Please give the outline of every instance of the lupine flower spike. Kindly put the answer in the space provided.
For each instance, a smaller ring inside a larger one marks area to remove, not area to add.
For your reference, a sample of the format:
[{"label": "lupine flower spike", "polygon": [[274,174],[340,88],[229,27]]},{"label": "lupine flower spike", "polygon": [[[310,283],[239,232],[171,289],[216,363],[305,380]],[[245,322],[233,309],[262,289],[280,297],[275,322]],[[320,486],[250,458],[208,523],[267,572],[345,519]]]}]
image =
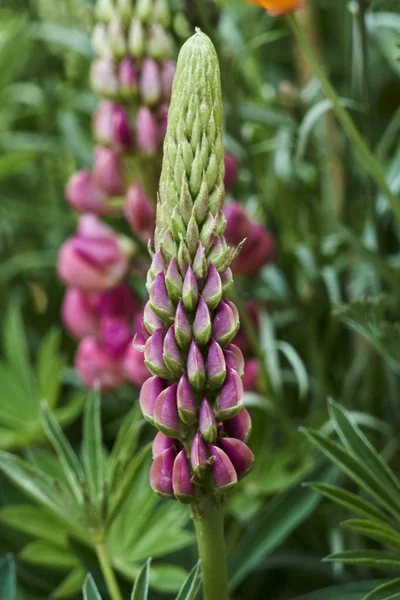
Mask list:
[{"label": "lupine flower spike", "polygon": [[244,361],[240,349],[231,342],[239,330],[239,315],[236,307],[226,296],[233,283],[230,266],[238,252],[238,248],[229,248],[224,237],[226,222],[222,209],[224,200],[224,151],[222,139],[222,106],[219,68],[216,53],[208,37],[199,31],[182,47],[173,86],[164,151],[152,264],[147,279],[149,302],[145,311],[145,321],[148,337],[144,349],[146,364],[153,376],[143,386],[140,400],[144,416],[159,429],[153,447],[154,461],[149,482],[156,492],[191,505],[199,543],[205,599],[227,599],[227,589],[222,508],[226,495],[252,467],[254,456],[246,444],[251,428],[250,415],[243,406],[243,385]]}]

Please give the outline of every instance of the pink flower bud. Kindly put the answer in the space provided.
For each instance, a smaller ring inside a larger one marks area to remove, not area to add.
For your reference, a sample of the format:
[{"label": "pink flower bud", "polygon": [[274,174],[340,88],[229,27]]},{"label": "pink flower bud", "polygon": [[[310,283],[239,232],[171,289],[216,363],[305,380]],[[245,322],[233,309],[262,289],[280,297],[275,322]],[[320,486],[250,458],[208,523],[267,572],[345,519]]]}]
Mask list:
[{"label": "pink flower bud", "polygon": [[180,417],[183,422],[190,426],[195,425],[197,418],[197,414],[196,403],[186,374],[183,374],[179,381],[177,391],[177,400],[178,412]]},{"label": "pink flower bud", "polygon": [[111,145],[114,143],[113,130],[113,122],[114,116],[118,108],[118,104],[110,100],[103,100],[99,105],[93,117],[93,131],[96,141],[100,144],[107,145]]},{"label": "pink flower bud", "polygon": [[151,58],[143,58],[140,80],[140,90],[141,96],[145,104],[152,106],[156,104],[160,98],[162,90],[161,87],[161,81],[159,69],[157,63]]},{"label": "pink flower bud", "polygon": [[180,377],[183,373],[184,369],[184,365],[179,347],[176,341],[175,334],[175,328],[173,324],[168,330],[166,334],[164,339],[163,354],[164,362],[171,374],[176,377]]},{"label": "pink flower bud", "polygon": [[116,286],[126,273],[128,266],[128,262],[119,245],[118,238],[113,231],[100,221],[93,215],[86,215],[81,218],[77,233],[61,247],[58,259],[58,272],[62,280],[68,285],[86,292],[99,292],[108,290]]},{"label": "pink flower bud", "polygon": [[69,288],[65,294],[62,306],[62,317],[64,325],[72,336],[76,339],[81,339],[87,336],[97,337],[99,332],[99,323],[97,314],[93,307],[89,296],[77,289]]},{"label": "pink flower bud", "polygon": [[165,266],[164,260],[160,251],[159,250],[154,254],[150,268],[148,272],[147,287],[150,288],[151,284],[155,279],[158,273],[164,272]]},{"label": "pink flower bud", "polygon": [[147,302],[144,309],[144,324],[148,332],[152,334],[158,329],[163,326],[163,322],[158,318],[152,310],[149,302]]},{"label": "pink flower bud", "polygon": [[123,194],[125,190],[124,174],[123,167],[120,156],[112,149],[101,146],[95,148],[94,157],[94,166],[93,171],[94,179],[97,185],[108,194],[112,196],[119,196]]},{"label": "pink flower bud", "polygon": [[215,266],[211,263],[209,267],[209,271],[207,280],[203,290],[202,295],[208,306],[211,311],[216,309],[222,297],[222,289],[221,278]]},{"label": "pink flower bud", "polygon": [[228,369],[226,379],[218,399],[218,418],[221,420],[230,419],[238,413],[242,407],[243,401],[243,383],[238,373],[232,369]]},{"label": "pink flower bud", "polygon": [[154,233],[155,223],[155,211],[154,207],[149,200],[139,184],[135,183],[128,188],[124,208],[124,214],[134,234],[136,234],[143,243],[146,244],[152,239]]},{"label": "pink flower bud", "polygon": [[203,346],[209,342],[211,335],[212,326],[211,321],[211,317],[209,309],[205,301],[202,296],[200,296],[198,306],[196,311],[195,318],[193,324],[193,334],[196,341],[198,345]]},{"label": "pink flower bud", "polygon": [[222,293],[225,297],[231,289],[233,285],[233,276],[232,271],[230,268],[226,268],[221,275]]},{"label": "pink flower bud", "polygon": [[100,95],[108,97],[115,97],[118,93],[119,89],[119,85],[117,67],[117,63],[111,58],[107,57],[103,57],[96,60],[92,63],[90,76],[91,78],[91,84],[94,90]]},{"label": "pink flower bud", "polygon": [[153,458],[160,454],[164,451],[171,447],[177,448],[177,440],[168,437],[161,432],[157,432],[152,445],[152,454]]},{"label": "pink flower bud", "polygon": [[163,357],[164,329],[160,328],[153,333],[151,337],[147,341],[144,350],[144,357],[146,366],[152,374],[168,379],[170,375],[165,365]]},{"label": "pink flower bud", "polygon": [[159,107],[158,112],[158,121],[159,125],[158,134],[158,138],[160,145],[163,141],[166,133],[168,120],[168,105],[164,103]]},{"label": "pink flower bud", "polygon": [[137,95],[138,87],[137,75],[135,67],[133,62],[131,58],[126,56],[121,62],[119,68],[119,82],[120,92],[123,97],[129,99]]},{"label": "pink flower bud", "polygon": [[127,380],[137,387],[139,388],[148,380],[151,375],[144,362],[144,356],[143,352],[139,350],[131,343],[128,347],[123,357],[122,367]]},{"label": "pink flower bud", "polygon": [[251,234],[251,223],[242,205],[238,202],[234,201],[230,201],[225,204],[224,209],[224,213],[227,221],[227,225],[224,233],[227,243],[233,246],[236,246],[246,238],[248,240]]},{"label": "pink flower bud", "polygon": [[134,315],[140,310],[140,303],[137,297],[133,293],[129,286],[125,284],[122,284],[109,291],[101,294],[96,294],[91,296],[91,301],[96,310],[99,315],[109,315],[123,318],[127,320],[133,319]]},{"label": "pink flower bud", "polygon": [[169,297],[175,302],[179,302],[182,294],[182,289],[183,283],[181,275],[179,271],[176,257],[174,256],[171,260],[168,267],[165,280],[168,293]]},{"label": "pink flower bud", "polygon": [[131,149],[133,145],[133,136],[130,125],[128,117],[126,111],[122,106],[118,105],[114,113],[112,123],[112,141],[116,148],[122,151],[127,151]]},{"label": "pink flower bud", "polygon": [[250,277],[256,275],[262,267],[269,263],[273,258],[275,249],[275,245],[272,237],[270,233],[258,223],[252,223],[248,238],[241,251],[232,264],[232,269],[234,273]]},{"label": "pink flower bud", "polygon": [[238,414],[232,418],[224,421],[223,428],[225,433],[229,436],[240,440],[246,442],[250,436],[252,427],[250,414],[245,407],[242,407]]},{"label": "pink flower bud", "polygon": [[244,370],[243,385],[245,390],[249,392],[255,392],[259,391],[258,388],[259,366],[258,359],[250,359],[245,362]]},{"label": "pink flower bud", "polygon": [[180,347],[187,350],[189,347],[192,339],[192,335],[191,328],[189,321],[183,307],[182,301],[179,301],[176,311],[175,318],[175,333],[176,339]]},{"label": "pink flower bud", "polygon": [[169,437],[179,439],[181,435],[180,430],[180,425],[177,404],[177,390],[178,384],[174,383],[161,392],[156,401],[154,408],[154,412],[153,416],[156,427],[163,433]]},{"label": "pink flower bud", "polygon": [[155,376],[147,379],[143,384],[140,392],[139,401],[143,415],[149,422],[154,423],[154,407],[157,399],[165,387],[165,383],[163,379],[157,376]]},{"label": "pink flower bud", "polygon": [[176,447],[171,446],[155,457],[150,470],[150,485],[155,492],[164,497],[173,497],[173,492],[172,477],[174,461],[176,456]]},{"label": "pink flower bud", "polygon": [[156,153],[159,143],[159,137],[158,126],[156,118],[147,106],[141,106],[137,112],[136,129],[137,143],[140,150],[145,154],[151,155]]},{"label": "pink flower bud", "polygon": [[174,495],[180,501],[184,503],[191,503],[195,501],[195,488],[191,478],[188,461],[186,456],[186,452],[183,448],[176,457],[174,462],[172,479]]},{"label": "pink flower bud", "polygon": [[212,407],[208,401],[204,398],[201,403],[200,407],[199,418],[199,431],[204,441],[210,443],[215,443],[217,436],[217,426],[215,416]]},{"label": "pink flower bud", "polygon": [[195,474],[199,479],[203,478],[209,466],[209,459],[205,443],[199,433],[197,433],[194,438],[192,443],[191,450],[191,463],[193,470]]},{"label": "pink flower bud", "polygon": [[172,88],[172,85],[176,70],[176,66],[173,61],[167,60],[162,63],[161,69],[161,73],[162,89],[163,95],[166,100],[170,100]]},{"label": "pink flower bud", "polygon": [[229,458],[235,469],[238,478],[244,477],[252,468],[254,461],[254,454],[245,443],[238,439],[234,438],[221,438],[219,441],[220,446],[225,453]]},{"label": "pink flower bud", "polygon": [[226,374],[226,366],[224,353],[218,343],[213,339],[212,339],[209,347],[207,361],[207,387],[210,389],[219,389],[225,380]]},{"label": "pink flower bud", "polygon": [[225,171],[224,184],[226,189],[228,189],[232,186],[236,179],[237,173],[237,163],[236,159],[233,155],[228,152],[225,152],[224,160],[225,164]]},{"label": "pink flower bud", "polygon": [[120,358],[125,352],[132,341],[133,337],[132,329],[127,321],[120,317],[106,315],[101,319],[100,330],[100,338],[103,346],[107,352],[107,353],[116,358]]},{"label": "pink flower bud", "polygon": [[119,362],[109,355],[98,343],[93,337],[86,337],[80,343],[75,358],[75,367],[86,385],[91,388],[98,385],[103,390],[110,390],[119,388],[124,382],[124,375]]},{"label": "pink flower bud", "polygon": [[183,305],[187,310],[192,311],[196,308],[198,300],[198,286],[196,278],[191,267],[189,266],[186,273],[183,284],[182,293],[182,297]]},{"label": "pink flower bud", "polygon": [[107,215],[113,212],[113,209],[107,201],[107,196],[103,191],[96,187],[93,177],[91,173],[83,170],[73,174],[68,183],[66,189],[66,197],[71,207],[78,212],[88,212],[100,215]]},{"label": "pink flower bud", "polygon": [[174,314],[174,308],[168,294],[165,281],[165,277],[163,272],[159,272],[155,278],[149,292],[151,309],[158,317],[164,321],[171,322]]},{"label": "pink flower bud", "polygon": [[239,374],[242,379],[244,375],[245,362],[242,353],[239,347],[233,344],[229,344],[229,345],[225,347],[224,352],[225,359],[227,367],[235,370]]},{"label": "pink flower bud", "polygon": [[205,367],[203,358],[201,353],[196,343],[192,341],[189,352],[187,362],[187,372],[190,384],[194,390],[194,391],[199,393],[203,390],[205,383]]},{"label": "pink flower bud", "polygon": [[226,300],[222,300],[219,304],[213,319],[213,327],[212,334],[216,341],[222,346],[227,345],[235,336],[239,328],[239,321],[236,307],[230,302]]},{"label": "pink flower bud", "polygon": [[212,473],[216,489],[216,493],[224,494],[234,487],[237,482],[237,475],[234,467],[231,461],[224,451],[216,446],[210,444],[209,449],[213,459],[212,466]]}]

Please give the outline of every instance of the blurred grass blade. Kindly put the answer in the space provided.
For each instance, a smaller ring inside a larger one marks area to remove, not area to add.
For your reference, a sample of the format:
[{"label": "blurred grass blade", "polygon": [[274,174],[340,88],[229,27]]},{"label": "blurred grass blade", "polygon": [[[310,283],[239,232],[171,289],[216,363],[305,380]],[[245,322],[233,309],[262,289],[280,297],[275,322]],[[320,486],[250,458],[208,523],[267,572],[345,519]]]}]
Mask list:
[{"label": "blurred grass blade", "polygon": [[300,400],[305,399],[308,393],[309,389],[309,383],[307,371],[302,360],[295,349],[289,343],[282,341],[276,342],[276,348],[283,353],[287,360],[290,364],[293,370],[296,377],[299,392],[299,396]]},{"label": "blurred grass blade", "polygon": [[131,600],[147,600],[148,596],[149,582],[149,578],[151,558],[149,558],[143,566],[137,575],[131,596]]},{"label": "blurred grass blade", "polygon": [[352,511],[365,517],[378,520],[385,522],[390,522],[389,517],[382,511],[359,496],[349,491],[330,484],[318,483],[311,483],[307,485],[315,491],[320,493],[327,498]]},{"label": "blurred grass blade", "polygon": [[45,431],[58,456],[66,477],[79,504],[83,505],[83,496],[81,483],[85,478],[83,470],[78,458],[60,427],[48,408],[43,402],[42,409],[42,420]]},{"label": "blurred grass blade", "polygon": [[397,597],[392,595],[396,594],[398,598],[400,595],[400,579],[396,579],[392,581],[384,584],[378,587],[367,595],[363,600],[388,600],[388,598]]},{"label": "blurred grass blade", "polygon": [[197,563],[193,569],[192,569],[180,590],[175,600],[195,600],[201,583],[201,578],[200,563]]},{"label": "blurred grass blade", "polygon": [[379,522],[370,521],[366,519],[351,519],[342,523],[342,526],[346,527],[357,533],[369,538],[397,551],[400,551],[400,533],[390,526],[390,525]]},{"label": "blurred grass blade", "polygon": [[90,394],[84,412],[83,439],[83,446],[82,450],[84,467],[90,495],[94,504],[99,506],[102,498],[105,470],[104,457],[102,445],[100,392],[94,389]]},{"label": "blurred grass blade", "polygon": [[107,466],[107,477],[111,490],[118,483],[130,461],[132,456],[136,451],[139,441],[139,435],[144,423],[139,406],[137,403],[126,416],[123,421],[119,429],[117,436],[110,454]]},{"label": "blurred grass blade", "polygon": [[67,576],[59,585],[53,592],[53,596],[55,599],[68,598],[78,596],[82,589],[84,583],[85,577],[85,571],[80,565],[70,572]]},{"label": "blurred grass blade", "polygon": [[[230,574],[230,586],[233,591],[272,552],[313,512],[320,500],[317,494],[313,490],[297,486],[276,497],[266,506],[248,526],[244,535],[238,543],[229,566]],[[332,479],[335,469],[325,466],[318,467],[311,476],[324,481]]]},{"label": "blurred grass blade", "polygon": [[101,596],[98,590],[91,574],[89,573],[86,578],[84,583],[83,590],[83,600],[102,600]]},{"label": "blurred grass blade", "polygon": [[292,600],[366,600],[365,594],[376,587],[379,583],[378,579],[373,581],[358,582],[352,583],[347,583],[339,586],[335,586],[319,590],[295,598]]},{"label": "blurred grass blade", "polygon": [[0,563],[0,596],[1,600],[15,600],[16,594],[16,572],[14,560],[11,554],[8,554]]}]

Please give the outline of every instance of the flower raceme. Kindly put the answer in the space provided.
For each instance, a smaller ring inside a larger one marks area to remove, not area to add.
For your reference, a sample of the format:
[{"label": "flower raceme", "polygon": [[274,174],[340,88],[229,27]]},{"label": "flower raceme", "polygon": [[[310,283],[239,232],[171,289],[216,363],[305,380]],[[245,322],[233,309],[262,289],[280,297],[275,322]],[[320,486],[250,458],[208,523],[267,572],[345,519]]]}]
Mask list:
[{"label": "flower raceme", "polygon": [[145,364],[153,376],[142,385],[140,403],[145,418],[159,430],[153,445],[153,462],[150,474],[151,487],[163,496],[174,496],[182,502],[193,503],[206,493],[223,494],[231,489],[252,467],[254,456],[246,444],[251,428],[250,415],[243,406],[243,388],[244,360],[240,349],[231,342],[239,330],[239,316],[236,306],[226,297],[233,284],[231,265],[239,249],[228,247],[224,235],[226,222],[222,209],[224,198],[224,152],[222,140],[222,109],[219,68],[214,48],[207,36],[198,31],[182,48],[174,82],[166,136],[155,232],[155,246],[147,279],[149,299],[144,311],[144,337],[138,336],[136,343],[144,348]]},{"label": "flower raceme", "polygon": [[245,0],[246,2],[260,6],[266,9],[268,13],[272,16],[279,16],[288,13],[293,12],[304,6],[306,0]]}]

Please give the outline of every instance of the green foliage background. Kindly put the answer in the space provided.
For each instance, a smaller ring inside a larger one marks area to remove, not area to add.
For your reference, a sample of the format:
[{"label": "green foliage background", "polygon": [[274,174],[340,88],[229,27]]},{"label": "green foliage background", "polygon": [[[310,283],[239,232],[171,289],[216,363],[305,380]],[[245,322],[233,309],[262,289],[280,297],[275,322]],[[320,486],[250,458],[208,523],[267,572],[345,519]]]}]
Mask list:
[{"label": "green foliage background", "polygon": [[[318,455],[297,427],[317,429],[320,450],[338,430],[337,419],[327,412],[328,397],[348,408],[351,423],[359,426],[398,474],[399,470],[400,376],[400,264],[399,225],[382,190],[370,176],[367,164],[338,123],[316,77],[304,84],[306,75],[299,64],[300,49],[285,18],[271,19],[264,11],[241,1],[174,0],[177,9],[211,36],[220,57],[223,80],[226,147],[237,156],[241,168],[232,195],[245,204],[250,215],[271,229],[277,242],[276,260],[253,279],[237,279],[235,299],[241,309],[248,300],[264,305],[259,330],[254,331],[243,314],[254,354],[260,362],[259,392],[245,397],[254,421],[251,444],[258,460],[255,469],[232,494],[227,510],[227,542],[233,599],[360,600],[378,585],[399,575],[374,563],[321,563],[322,556],[354,550],[380,552],[388,539],[367,540],[366,528],[338,526],[351,507],[333,505],[318,494],[339,485],[358,497],[359,479],[351,483]],[[93,23],[92,2],[80,0],[1,0],[0,19],[0,305],[3,338],[0,367],[0,447],[53,478],[66,479],[42,427],[40,404],[45,399],[55,418],[64,429],[72,451],[79,455],[82,441],[82,408],[90,405],[71,367],[75,344],[61,331],[59,314],[63,288],[55,273],[58,247],[74,229],[76,218],[64,201],[64,183],[74,170],[90,166],[92,145],[90,123],[97,100],[87,84],[91,58],[90,33]],[[310,29],[330,81],[383,170],[396,202],[400,202],[400,106],[400,10],[397,0],[352,1],[310,0],[314,18]],[[0,556],[15,554],[0,565],[0,599],[36,600],[53,596],[79,598],[85,574],[90,570],[103,598],[107,597],[93,548],[72,536],[68,527],[48,511],[30,489],[30,501],[14,477],[0,476]],[[136,414],[137,446],[131,450],[137,461],[143,460],[112,532],[109,544],[115,568],[127,597],[142,564],[151,555],[150,597],[174,597],[197,559],[191,527],[184,507],[156,500],[147,484],[148,457],[140,458],[151,435]],[[105,447],[110,451],[123,418],[128,419],[137,394],[127,387],[102,398],[101,422]],[[399,588],[393,587],[368,599],[399,598]],[[296,88],[293,96],[283,95],[281,81],[290,81]],[[87,579],[84,597],[97,598],[95,589]],[[394,507],[400,513],[400,501],[393,497]],[[301,487],[303,481],[318,482],[310,487]],[[19,584],[13,587],[15,565]],[[359,460],[360,446],[351,449]]]}]

